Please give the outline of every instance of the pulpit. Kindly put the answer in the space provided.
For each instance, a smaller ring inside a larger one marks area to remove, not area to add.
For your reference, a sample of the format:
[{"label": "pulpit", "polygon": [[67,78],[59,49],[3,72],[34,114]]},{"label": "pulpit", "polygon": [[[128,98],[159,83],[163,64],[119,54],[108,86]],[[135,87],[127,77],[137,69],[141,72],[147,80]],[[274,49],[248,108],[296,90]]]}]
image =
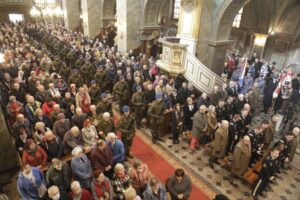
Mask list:
[{"label": "pulpit", "polygon": [[183,74],[185,71],[184,63],[186,54],[186,50],[188,45],[184,44],[180,44],[180,38],[159,38],[159,42],[163,44],[161,59],[156,62],[157,66],[164,70],[165,71],[171,74]]}]

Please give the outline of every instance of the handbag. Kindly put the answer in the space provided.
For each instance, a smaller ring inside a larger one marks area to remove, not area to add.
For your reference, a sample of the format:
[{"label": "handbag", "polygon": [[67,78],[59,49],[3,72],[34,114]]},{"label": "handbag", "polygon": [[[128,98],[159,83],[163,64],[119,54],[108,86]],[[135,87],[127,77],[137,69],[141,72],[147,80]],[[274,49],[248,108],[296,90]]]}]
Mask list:
[{"label": "handbag", "polygon": [[38,190],[39,197],[42,198],[45,194],[47,191],[47,189],[44,183],[42,183],[40,187],[36,190]]}]

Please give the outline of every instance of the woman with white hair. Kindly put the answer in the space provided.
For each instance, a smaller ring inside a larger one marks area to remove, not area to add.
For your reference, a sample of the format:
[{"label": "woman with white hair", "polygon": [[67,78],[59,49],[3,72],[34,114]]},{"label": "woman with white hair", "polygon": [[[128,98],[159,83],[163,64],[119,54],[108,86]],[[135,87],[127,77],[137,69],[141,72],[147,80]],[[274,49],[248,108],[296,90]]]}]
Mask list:
[{"label": "woman with white hair", "polygon": [[206,144],[212,140],[213,138],[214,133],[218,126],[216,114],[216,110],[214,106],[212,105],[210,105],[208,109],[207,118],[208,127],[205,135],[202,141],[204,145],[205,144]]},{"label": "woman with white hair", "polygon": [[50,129],[44,126],[46,125],[42,122],[37,122],[35,125],[35,131],[33,135],[34,137],[35,142],[38,144],[42,143],[44,139],[44,135],[46,131],[50,131]]},{"label": "woman with white hair", "polygon": [[125,159],[125,150],[123,142],[121,140],[117,139],[115,133],[111,132],[112,133],[108,133],[106,138],[106,142],[108,146],[111,150],[113,154],[113,163],[114,165],[118,163],[123,163]]},{"label": "woman with white hair", "polygon": [[114,175],[111,181],[112,186],[114,191],[114,199],[121,200],[121,199],[125,199],[125,196],[124,191],[128,188],[130,187],[130,177],[126,174],[125,169],[123,165],[124,164],[117,163],[114,169]]},{"label": "woman with white hair", "polygon": [[71,161],[71,168],[76,180],[78,180],[83,188],[87,188],[87,189],[91,188],[91,181],[92,173],[90,160],[87,157],[83,152],[83,150],[81,146],[80,146],[73,148],[72,153],[73,157]]},{"label": "woman with white hair", "polygon": [[71,184],[71,189],[72,191],[68,194],[69,200],[94,200],[93,196],[92,195],[89,190],[87,190],[81,187],[81,186],[80,182],[76,181],[73,181]]}]

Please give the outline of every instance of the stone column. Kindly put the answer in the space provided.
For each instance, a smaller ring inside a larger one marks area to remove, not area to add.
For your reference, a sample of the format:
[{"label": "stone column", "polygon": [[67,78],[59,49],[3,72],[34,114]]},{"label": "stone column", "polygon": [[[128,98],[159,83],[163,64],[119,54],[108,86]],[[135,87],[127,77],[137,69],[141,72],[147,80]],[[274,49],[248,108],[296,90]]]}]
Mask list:
[{"label": "stone column", "polygon": [[118,28],[117,36],[117,40],[118,50],[123,53],[128,52],[129,50],[137,48],[140,45],[139,30],[141,18],[141,1],[133,0],[117,0],[117,30]]},{"label": "stone column", "polygon": [[74,31],[77,26],[79,26],[80,19],[80,15],[78,5],[79,7],[78,2],[79,4],[78,0],[64,0],[62,1],[64,16],[64,22],[67,29],[71,31]]},{"label": "stone column", "polygon": [[0,125],[1,123],[0,130],[0,136],[1,140],[0,141],[0,185],[5,185],[10,182],[12,178],[19,169],[19,159],[11,139],[9,131],[6,122],[5,118],[0,105]]},{"label": "stone column", "polygon": [[82,11],[83,23],[84,35],[89,37],[92,38],[99,34],[101,31],[101,15],[100,11],[101,5],[102,5],[101,0],[82,0]]},{"label": "stone column", "polygon": [[220,42],[210,41],[208,44],[208,56],[209,54],[208,60],[207,67],[217,74],[220,75],[223,73],[224,65],[225,63],[227,50],[233,42],[233,40],[228,40],[226,41],[218,41]]},{"label": "stone column", "polygon": [[176,36],[180,37],[180,43],[185,44],[189,45],[188,46],[187,50],[194,55],[196,54],[196,50],[198,39],[199,33],[200,21],[202,6],[202,0],[182,0],[182,5],[180,11],[179,20],[178,35]]}]

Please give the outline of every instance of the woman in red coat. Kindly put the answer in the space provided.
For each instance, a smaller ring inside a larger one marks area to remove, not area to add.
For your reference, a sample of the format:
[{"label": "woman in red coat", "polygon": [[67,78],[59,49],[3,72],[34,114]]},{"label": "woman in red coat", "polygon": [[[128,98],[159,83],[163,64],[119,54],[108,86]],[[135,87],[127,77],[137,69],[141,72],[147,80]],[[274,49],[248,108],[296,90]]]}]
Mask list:
[{"label": "woman in red coat", "polygon": [[42,166],[47,164],[47,155],[45,151],[38,145],[35,143],[33,139],[27,139],[25,145],[25,150],[23,153],[22,159],[23,163],[26,163],[33,167],[37,167],[41,169],[42,167]]}]

